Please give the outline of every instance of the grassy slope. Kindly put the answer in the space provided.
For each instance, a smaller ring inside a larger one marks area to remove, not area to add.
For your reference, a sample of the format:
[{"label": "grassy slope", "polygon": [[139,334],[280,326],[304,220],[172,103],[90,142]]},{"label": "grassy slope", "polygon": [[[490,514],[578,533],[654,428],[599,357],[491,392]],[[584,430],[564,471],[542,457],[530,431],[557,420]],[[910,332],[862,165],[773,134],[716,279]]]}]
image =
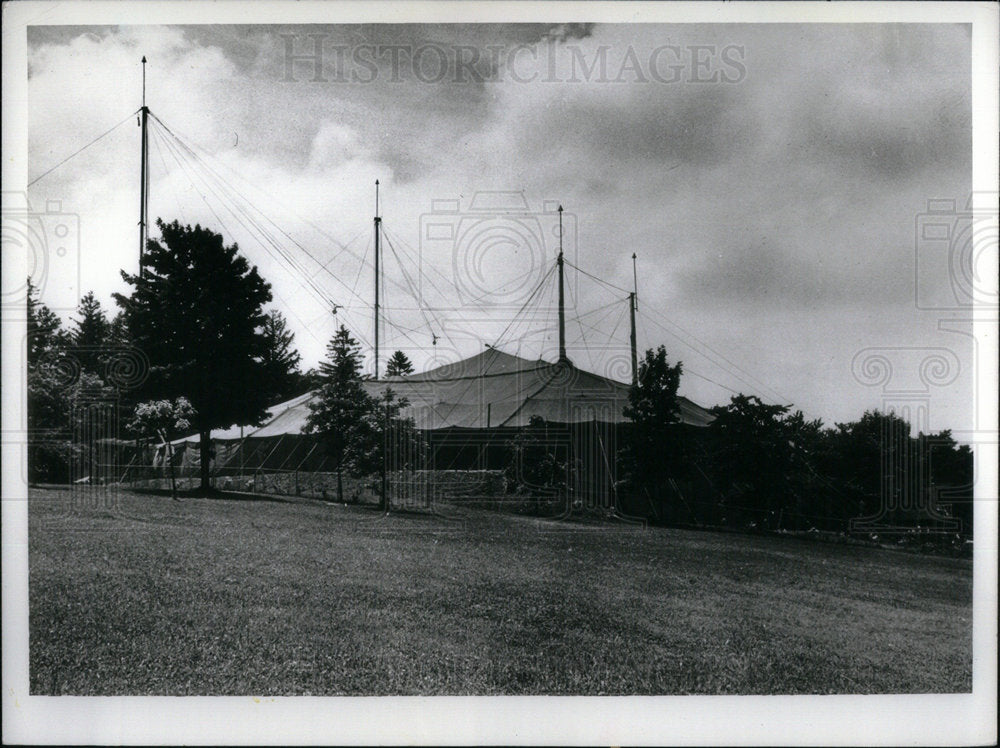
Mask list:
[{"label": "grassy slope", "polygon": [[86,509],[72,503],[70,492],[35,490],[30,501],[30,676],[32,692],[46,694],[590,694],[955,692],[971,689],[971,564],[967,561],[776,538],[657,529],[570,526],[475,512],[458,519],[414,515],[382,517],[368,510],[315,504],[167,498],[123,494],[111,509]]}]

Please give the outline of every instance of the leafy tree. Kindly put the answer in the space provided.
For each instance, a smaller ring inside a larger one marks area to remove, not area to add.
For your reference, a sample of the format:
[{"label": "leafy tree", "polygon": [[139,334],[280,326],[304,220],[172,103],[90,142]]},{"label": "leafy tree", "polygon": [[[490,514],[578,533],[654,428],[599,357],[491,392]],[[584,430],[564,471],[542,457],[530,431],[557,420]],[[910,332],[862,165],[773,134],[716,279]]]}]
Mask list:
[{"label": "leafy tree", "polygon": [[202,490],[210,489],[211,429],[237,425],[256,425],[264,418],[270,398],[266,388],[260,386],[268,374],[264,362],[268,346],[263,330],[266,321],[262,306],[271,300],[270,287],[239,252],[237,244],[226,246],[222,236],[197,225],[193,227],[157,220],[162,240],[149,239],[144,272],[140,275],[121,274],[133,288],[130,295],[115,294],[116,302],[121,306],[133,345],[144,351],[150,362],[150,373],[141,395],[148,399],[187,398],[195,410],[194,425],[200,436]]},{"label": "leafy tree", "polygon": [[792,454],[784,418],[790,406],[765,404],[758,397],[739,394],[732,397],[730,404],[711,409],[714,419],[709,428],[714,438],[714,466],[719,484],[724,487],[740,509],[749,510],[753,524],[776,523],[790,493],[788,485]]},{"label": "leafy tree", "polygon": [[70,410],[69,390],[71,383],[66,375],[69,371],[60,360],[70,345],[70,337],[62,327],[60,318],[39,301],[37,289],[28,277],[26,303],[27,327],[27,377],[28,479],[32,482],[66,482],[69,478],[71,461],[74,455],[70,438]]},{"label": "leafy tree", "polygon": [[342,324],[327,346],[327,360],[320,363],[321,384],[313,401],[309,403],[310,414],[303,431],[318,434],[337,474],[338,488],[338,501],[343,501],[343,473],[358,474],[366,465],[366,448],[371,444],[373,401],[362,386],[360,346]]},{"label": "leafy tree", "polygon": [[69,477],[69,467],[72,456],[71,445],[67,437],[68,432],[70,407],[63,377],[54,363],[42,362],[29,366],[27,377],[28,473],[29,482],[67,482]]},{"label": "leafy tree", "polygon": [[[831,484],[817,470],[827,448],[828,431],[824,429],[821,419],[807,420],[800,409],[784,418],[783,423],[788,445],[788,475],[786,483],[788,494],[782,508],[792,511],[794,529],[806,530],[824,523],[819,519],[829,517],[831,513]],[[799,526],[807,522],[807,527]]]},{"label": "leafy tree", "polygon": [[963,532],[971,532],[973,468],[972,451],[967,445],[957,445],[949,431],[911,436],[911,424],[893,412],[866,411],[859,421],[836,425],[830,459],[829,472],[842,488],[845,517],[875,517],[885,511],[879,521],[900,527],[920,524],[926,527],[934,522],[927,508],[961,519]]},{"label": "leafy tree", "polygon": [[189,431],[195,418],[195,411],[186,398],[181,397],[174,400],[163,400],[143,402],[137,405],[128,427],[139,439],[157,439],[164,450],[164,458],[169,467],[171,482],[172,497],[177,500],[177,493],[174,466],[174,458],[171,441]]},{"label": "leafy tree", "polygon": [[622,459],[626,482],[633,489],[647,496],[656,514],[667,506],[669,479],[681,470],[685,451],[677,392],[682,372],[682,362],[672,365],[668,362],[665,347],[661,345],[656,351],[648,349],[639,365],[637,383],[630,388],[624,415],[632,422],[626,431]]},{"label": "leafy tree", "polygon": [[[108,404],[115,402],[115,392],[93,373],[67,365],[70,353],[63,358],[46,359],[29,368],[27,380],[28,418],[28,477],[31,482],[66,482],[77,477],[87,477],[96,480],[106,465],[102,464],[100,439],[118,437],[114,430],[117,420],[108,410]],[[77,470],[86,471],[86,476],[76,474]]]},{"label": "leafy tree", "polygon": [[116,388],[107,385],[100,376],[84,369],[80,373],[79,378],[67,390],[67,400],[70,406],[70,433],[71,445],[76,461],[76,475],[70,476],[92,482],[97,482],[119,477],[110,470],[116,463],[117,457],[113,456],[112,449],[117,450],[117,442],[120,436],[118,416],[119,408],[118,393]]},{"label": "leafy tree", "polygon": [[294,335],[288,328],[287,321],[279,311],[273,309],[265,315],[262,331],[266,343],[262,362],[266,373],[264,385],[273,401],[279,401],[294,395],[302,376],[299,370],[301,356],[293,347]]},{"label": "leafy tree", "polygon": [[27,342],[28,477],[31,481],[65,482],[79,477],[99,480],[106,469],[107,444],[101,440],[117,438],[117,417],[109,409],[118,407],[122,393],[106,385],[100,374],[100,348],[106,344],[107,321],[93,293],[86,294],[81,301],[78,313],[81,319],[73,321],[73,329],[65,330],[58,316],[39,301],[37,290],[28,278],[28,291],[26,303],[28,337]]},{"label": "leafy tree", "polygon": [[921,475],[927,482],[931,504],[940,511],[960,520],[962,524],[961,532],[971,536],[973,529],[974,469],[973,453],[969,445],[960,445],[954,439],[950,430],[925,435],[920,433],[918,451],[922,459]]},{"label": "leafy tree", "polygon": [[[832,436],[832,453],[828,468],[829,473],[839,486],[842,494],[842,514],[846,519],[875,515],[881,506],[889,506],[899,499],[904,477],[899,471],[903,464],[902,458],[909,449],[911,427],[909,423],[895,414],[867,410],[859,421],[836,424],[836,430]],[[883,458],[891,469],[883,472]]]},{"label": "leafy tree", "polygon": [[561,460],[545,438],[546,424],[543,418],[534,414],[530,419],[528,426],[517,433],[511,443],[511,459],[505,471],[506,482],[519,493],[528,493],[534,500],[536,508],[540,508],[545,499],[561,493],[567,486],[567,465],[565,460]]},{"label": "leafy tree", "polygon": [[411,362],[404,352],[397,350],[393,354],[388,361],[385,372],[386,376],[399,376],[413,374],[414,368]]}]

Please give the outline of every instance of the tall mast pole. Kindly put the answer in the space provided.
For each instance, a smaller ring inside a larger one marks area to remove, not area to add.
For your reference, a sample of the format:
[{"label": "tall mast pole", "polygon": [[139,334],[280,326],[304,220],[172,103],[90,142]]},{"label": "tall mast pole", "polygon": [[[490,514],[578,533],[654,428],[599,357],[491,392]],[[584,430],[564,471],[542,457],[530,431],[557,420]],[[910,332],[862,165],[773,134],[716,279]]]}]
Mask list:
[{"label": "tall mast pole", "polygon": [[144,259],[148,234],[148,132],[147,128],[148,118],[148,108],[146,104],[146,57],[142,56],[142,104],[140,112],[141,140],[140,202],[139,235],[139,275],[143,275],[144,265]]},{"label": "tall mast pole", "polygon": [[634,387],[638,382],[637,359],[637,343],[636,322],[637,300],[636,263],[636,254],[632,253],[633,265],[633,277],[634,281],[633,290],[629,295],[630,313],[630,345],[631,351],[632,383]]},{"label": "tall mast pole", "polygon": [[558,303],[559,347],[559,362],[561,363],[569,361],[566,355],[565,342],[564,292],[564,271],[563,248],[563,229],[562,220],[563,208],[560,204],[558,208],[559,220],[559,252],[557,260],[558,274]]},{"label": "tall mast pole", "polygon": [[374,319],[374,377],[377,381],[379,375],[379,330],[380,296],[380,225],[381,219],[379,215],[379,180],[376,180],[376,199],[374,223],[374,237],[375,257],[374,264],[375,286]]}]

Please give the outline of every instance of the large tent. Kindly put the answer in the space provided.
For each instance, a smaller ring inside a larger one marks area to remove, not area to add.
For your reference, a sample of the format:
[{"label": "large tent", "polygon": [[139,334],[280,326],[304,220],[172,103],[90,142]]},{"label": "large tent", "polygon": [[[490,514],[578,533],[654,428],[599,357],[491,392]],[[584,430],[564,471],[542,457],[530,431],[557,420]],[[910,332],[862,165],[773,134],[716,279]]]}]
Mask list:
[{"label": "large tent", "polygon": [[[615,423],[626,421],[623,410],[630,385],[579,369],[569,362],[559,363],[524,359],[493,348],[480,354],[418,374],[364,381],[368,394],[379,395],[388,388],[411,403],[402,414],[413,419],[418,430],[516,428],[526,426],[534,415],[548,422],[565,424],[597,421]],[[310,393],[278,405],[272,409],[272,417],[262,426],[249,434],[251,439],[301,434],[309,413]],[[695,426],[707,426],[712,416],[704,409],[681,396],[680,405],[682,423]],[[237,437],[230,429],[223,438]]]},{"label": "large tent", "polygon": [[[425,467],[430,470],[503,468],[511,436],[537,416],[546,423],[552,443],[584,463],[591,476],[590,483],[603,485],[613,483],[613,465],[619,424],[624,423],[629,384],[583,370],[566,361],[556,363],[526,359],[491,348],[479,354],[417,374],[363,381],[366,392],[377,397],[389,389],[409,402],[400,415],[412,418],[416,429],[425,435],[429,448]],[[273,407],[263,425],[254,429],[232,428],[211,432],[215,454],[213,473],[222,476],[296,471],[316,472],[328,469],[322,447],[315,438],[303,433],[315,393],[308,393]],[[692,427],[704,427],[713,419],[707,410],[681,396],[680,413],[682,423]],[[174,442],[175,464],[190,469],[196,466],[198,435]]]}]

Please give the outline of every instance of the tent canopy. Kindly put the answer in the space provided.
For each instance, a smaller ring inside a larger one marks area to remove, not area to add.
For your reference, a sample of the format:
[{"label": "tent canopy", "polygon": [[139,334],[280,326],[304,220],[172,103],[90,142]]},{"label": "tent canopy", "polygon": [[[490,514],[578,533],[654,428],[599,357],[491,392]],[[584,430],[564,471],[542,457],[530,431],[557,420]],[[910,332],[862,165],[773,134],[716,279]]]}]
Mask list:
[{"label": "tent canopy", "polygon": [[[628,401],[628,384],[582,370],[569,363],[550,363],[543,360],[528,360],[492,348],[469,358],[416,374],[364,381],[363,386],[370,395],[381,396],[387,388],[410,402],[401,415],[412,418],[417,429],[430,431],[451,428],[486,429],[502,427],[515,428],[526,426],[534,415],[549,422],[567,424],[590,422],[622,423],[626,421],[623,410]],[[308,406],[316,394],[308,393],[275,405],[260,428],[244,430],[244,437],[261,438],[301,434],[310,412]],[[681,420],[684,424],[701,427],[711,422],[712,416],[707,410],[683,397],[679,397]],[[240,439],[239,426],[212,432],[212,440]],[[195,435],[177,442],[198,441]]]},{"label": "tent canopy", "polygon": [[[526,426],[533,415],[554,423],[577,423],[595,421],[618,423],[627,421],[622,411],[628,400],[629,385],[579,369],[570,363],[551,363],[541,360],[528,360],[492,348],[472,357],[418,374],[363,381],[366,392],[378,397],[388,388],[410,402],[401,415],[413,418],[417,429],[428,430],[455,428],[481,429]],[[301,433],[309,414],[310,393],[273,407],[273,417],[250,435],[262,437]],[[713,419],[708,411],[680,396],[681,421],[688,425],[705,426]]]}]

